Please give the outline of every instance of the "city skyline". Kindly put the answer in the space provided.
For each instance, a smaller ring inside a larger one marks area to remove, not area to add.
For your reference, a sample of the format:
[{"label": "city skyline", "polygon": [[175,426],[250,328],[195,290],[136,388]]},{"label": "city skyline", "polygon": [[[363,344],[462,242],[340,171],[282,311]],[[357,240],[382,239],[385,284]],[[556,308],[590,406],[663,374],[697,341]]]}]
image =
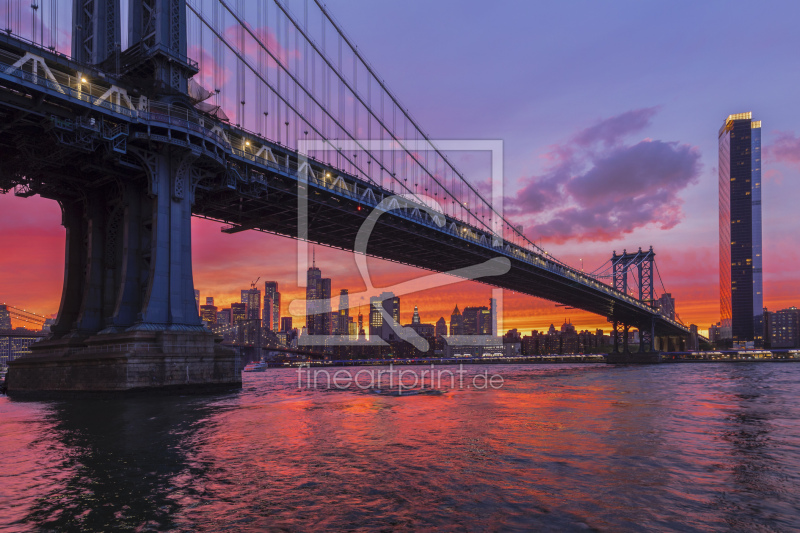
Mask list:
[{"label": "city skyline", "polygon": [[[420,2],[354,5],[335,1],[330,7],[344,19],[388,83],[435,137],[498,138],[504,140],[507,210],[523,224],[527,235],[568,264],[589,271],[603,263],[615,249],[654,245],[661,274],[684,322],[697,324],[702,331],[719,320],[717,221],[716,132],[720,118],[747,109],[769,125],[763,132],[764,160],[764,306],[776,311],[800,302],[800,280],[794,268],[800,258],[793,234],[793,199],[799,196],[800,142],[793,118],[782,111],[793,107],[793,96],[784,87],[797,86],[797,69],[784,67],[796,61],[788,49],[769,45],[791,37],[794,6],[753,13],[752,43],[734,43],[735,55],[724,45],[724,28],[736,22],[735,9],[721,11],[711,6],[676,7],[638,6],[633,10],[611,5],[613,23],[601,28],[590,23],[599,7],[587,6],[568,45],[551,50],[546,58],[534,53],[557,37],[549,27],[524,41],[513,32],[502,31],[507,40],[497,38],[501,24],[485,24],[478,9],[456,9],[462,31],[440,23],[440,32],[423,32],[411,38],[401,28],[361,23],[390,16],[408,24],[427,8]],[[61,214],[56,203],[36,197],[23,199],[4,194],[0,199],[0,245],[18,252],[0,259],[1,278],[16,281],[2,284],[3,300],[49,316],[57,311],[63,275],[63,228],[59,226]],[[240,288],[261,274],[282,283],[282,315],[286,314],[286,302],[303,296],[304,290],[295,283],[296,242],[253,232],[221,236],[218,223],[193,219],[194,284],[205,296],[213,288],[219,301],[234,301]],[[548,302],[505,292],[503,329],[542,329],[565,313]],[[470,301],[484,301],[489,291],[479,284],[467,282],[416,296],[421,312],[447,317],[456,294],[469,294]],[[673,172],[654,175],[633,188],[634,196],[613,187],[607,178],[623,164],[632,169],[647,155]],[[334,265],[330,272],[354,293],[363,286],[350,253],[319,247],[320,260]],[[547,15],[562,20],[569,16],[566,7],[505,6],[487,15],[514,26],[531,17]],[[489,64],[487,77],[475,80],[461,68],[469,57],[489,54],[468,34],[482,34],[498,43],[491,53],[507,59]],[[633,231],[609,224],[596,210],[607,206],[580,194],[579,184],[594,184],[596,201],[619,198],[634,206],[619,213]],[[371,259],[375,277],[385,284],[419,275],[423,271]],[[731,92],[721,92],[722,81],[742,60],[752,65],[751,76]],[[472,180],[480,183],[487,159],[479,154],[465,154],[457,162]],[[572,310],[568,315],[578,328],[608,327],[602,318]],[[434,77],[424,85],[401,74],[410,68],[408,57]],[[629,32],[653,45],[642,50],[623,46],[616,36]],[[453,14],[439,4],[426,11],[427,20],[443,22]],[[491,101],[498,80],[505,80],[503,101],[491,106],[469,104]],[[654,197],[652,209],[636,211],[635,206],[645,195]],[[672,31],[643,32],[645,27],[680,27],[680,38]],[[679,65],[678,76],[658,68],[661,63]],[[598,89],[577,99],[577,88],[590,85]],[[622,71],[616,64],[637,64],[636,72]],[[547,212],[534,199],[553,202]],[[530,64],[523,72],[509,67],[514,64]],[[593,50],[590,44],[608,41],[604,48]],[[537,213],[541,220],[531,220],[524,213]],[[691,84],[675,84],[675,79],[691,79]],[[650,24],[655,20],[672,22],[663,26]],[[641,60],[648,49],[653,60]]]}]

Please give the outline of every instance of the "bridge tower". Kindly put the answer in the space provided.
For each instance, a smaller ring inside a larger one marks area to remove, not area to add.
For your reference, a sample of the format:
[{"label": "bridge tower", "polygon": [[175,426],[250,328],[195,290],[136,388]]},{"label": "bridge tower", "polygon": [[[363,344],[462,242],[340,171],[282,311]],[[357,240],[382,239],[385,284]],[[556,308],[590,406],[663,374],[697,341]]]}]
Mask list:
[{"label": "bridge tower", "polygon": [[187,59],[186,0],[129,0],[129,46],[123,57],[123,72],[127,74],[130,81],[145,85],[140,88],[162,100],[170,100],[176,97],[185,98],[188,79],[198,71]]},{"label": "bridge tower", "polygon": [[[636,267],[637,273],[636,277],[638,294],[638,299],[649,306],[654,307],[653,281],[654,263],[655,254],[651,245],[650,250],[644,251],[640,248],[636,253],[628,253],[625,249],[620,256],[613,252],[611,262],[613,270],[613,282],[614,288],[628,295],[628,276],[632,268]],[[623,353],[628,353],[629,329],[632,324],[638,328],[640,337],[639,352],[644,353],[646,347],[649,352],[655,351],[654,338],[655,319],[653,316],[647,323],[629,324],[617,319],[613,319],[614,351],[618,352],[622,348]]]},{"label": "bridge tower", "polygon": [[[35,344],[30,357],[20,359],[9,369],[9,391],[114,391],[164,387],[195,388],[241,385],[238,363],[233,351],[215,344],[213,334],[203,326],[195,302],[191,253],[191,219],[195,188],[204,172],[198,165],[199,147],[165,142],[126,144],[130,125],[121,117],[117,123],[91,118],[92,110],[71,120],[93,133],[98,130],[112,145],[104,150],[88,146],[80,165],[91,179],[61,187],[46,186],[49,176],[42,175],[41,185],[33,192],[58,201],[62,209],[62,222],[66,229],[65,269],[62,299],[50,339]],[[85,84],[95,68],[117,78],[103,77],[117,106],[136,95],[137,111],[145,117],[155,103],[188,105],[187,80],[197,72],[196,64],[187,59],[186,0],[129,0],[129,48],[120,51],[120,0],[74,0],[73,19],[75,30],[71,49],[83,74],[75,78]],[[64,171],[56,165],[49,170],[54,176]]]},{"label": "bridge tower", "polygon": [[120,7],[119,0],[73,0],[72,58],[80,63],[88,65],[99,65],[107,61],[118,58],[121,46],[120,31]]}]

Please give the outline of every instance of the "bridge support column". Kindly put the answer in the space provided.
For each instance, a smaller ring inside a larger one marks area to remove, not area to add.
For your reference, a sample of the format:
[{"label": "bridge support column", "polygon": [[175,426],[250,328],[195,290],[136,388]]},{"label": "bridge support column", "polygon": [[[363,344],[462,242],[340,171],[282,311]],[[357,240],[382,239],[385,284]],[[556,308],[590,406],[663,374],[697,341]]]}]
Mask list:
[{"label": "bridge support column", "polygon": [[627,354],[630,353],[629,346],[629,325],[625,324],[624,326],[623,335],[623,353]]},{"label": "bridge support column", "polygon": [[676,342],[676,338],[673,336],[668,336],[665,338],[666,344],[666,351],[671,352],[677,351]]},{"label": "bridge support column", "polygon": [[157,388],[199,388],[241,385],[241,375],[233,351],[216,344],[212,333],[203,326],[196,307],[191,264],[191,212],[196,172],[192,167],[193,154],[176,150],[139,153],[145,173],[124,181],[111,179],[105,185],[86,191],[82,200],[61,201],[67,237],[64,286],[59,314],[50,339],[34,344],[31,355],[10,364],[7,384],[9,393],[83,391],[120,391]]},{"label": "bridge support column", "polygon": [[639,353],[644,353],[645,351],[652,352],[656,351],[654,342],[655,338],[655,318],[651,318],[651,320],[646,323],[642,324],[639,328],[640,343],[639,348]]},{"label": "bridge support column", "polygon": [[[660,363],[661,359],[660,352],[656,351],[653,342],[653,333],[654,323],[650,324],[650,331],[645,327],[639,327],[640,337],[640,346],[638,352],[631,352],[629,349],[629,325],[614,321],[614,351],[606,355],[606,362],[610,364],[647,364]],[[643,349],[646,344],[648,348],[648,352]],[[621,344],[622,351],[618,350]]]}]

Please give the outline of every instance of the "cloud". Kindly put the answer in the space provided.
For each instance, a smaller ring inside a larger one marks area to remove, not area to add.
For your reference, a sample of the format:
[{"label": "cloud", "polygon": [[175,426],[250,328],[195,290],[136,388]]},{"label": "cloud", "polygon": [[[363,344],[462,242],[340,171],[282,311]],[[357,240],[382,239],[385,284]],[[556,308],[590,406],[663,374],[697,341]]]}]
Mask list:
[{"label": "cloud", "polygon": [[780,163],[784,163],[792,165],[800,166],[800,138],[795,137],[794,133],[786,132],[777,132],[777,138],[771,145],[765,148],[765,156],[770,160]]},{"label": "cloud", "polygon": [[658,112],[658,107],[650,107],[636,110],[632,110],[604,120],[581,131],[573,137],[573,143],[584,148],[600,143],[607,147],[619,144],[623,138],[633,133],[640,131],[649,124],[651,119]]},{"label": "cloud", "polygon": [[579,131],[564,143],[551,146],[544,158],[551,163],[544,174],[522,180],[523,186],[514,197],[506,199],[508,215],[529,229],[529,236],[535,239],[544,238],[553,242],[578,241],[610,241],[643,226],[654,224],[662,229],[673,228],[683,217],[680,192],[698,180],[700,168],[700,153],[696,148],[680,143],[646,139],[634,144],[625,144],[625,138],[640,131],[649,124],[658,108],[647,108],[626,112]]}]

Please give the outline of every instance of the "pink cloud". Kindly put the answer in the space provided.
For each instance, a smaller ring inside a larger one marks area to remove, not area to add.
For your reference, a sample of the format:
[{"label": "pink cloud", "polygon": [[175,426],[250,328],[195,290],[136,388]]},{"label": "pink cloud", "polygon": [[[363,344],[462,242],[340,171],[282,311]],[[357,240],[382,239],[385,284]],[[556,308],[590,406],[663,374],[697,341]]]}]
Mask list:
[{"label": "pink cloud", "polygon": [[765,147],[765,155],[767,159],[777,162],[796,166],[800,166],[800,138],[796,137],[793,132],[777,132],[776,140],[770,145]]},{"label": "pink cloud", "polygon": [[700,154],[696,148],[683,144],[646,139],[635,144],[625,144],[623,139],[647,126],[657,109],[647,108],[623,113],[580,131],[564,143],[551,146],[546,159],[552,163],[545,174],[524,179],[524,185],[513,198],[507,198],[507,211],[516,221],[523,222],[533,237],[560,243],[568,241],[609,241],[652,223],[664,230],[678,225],[683,216],[679,192],[699,180]]}]

